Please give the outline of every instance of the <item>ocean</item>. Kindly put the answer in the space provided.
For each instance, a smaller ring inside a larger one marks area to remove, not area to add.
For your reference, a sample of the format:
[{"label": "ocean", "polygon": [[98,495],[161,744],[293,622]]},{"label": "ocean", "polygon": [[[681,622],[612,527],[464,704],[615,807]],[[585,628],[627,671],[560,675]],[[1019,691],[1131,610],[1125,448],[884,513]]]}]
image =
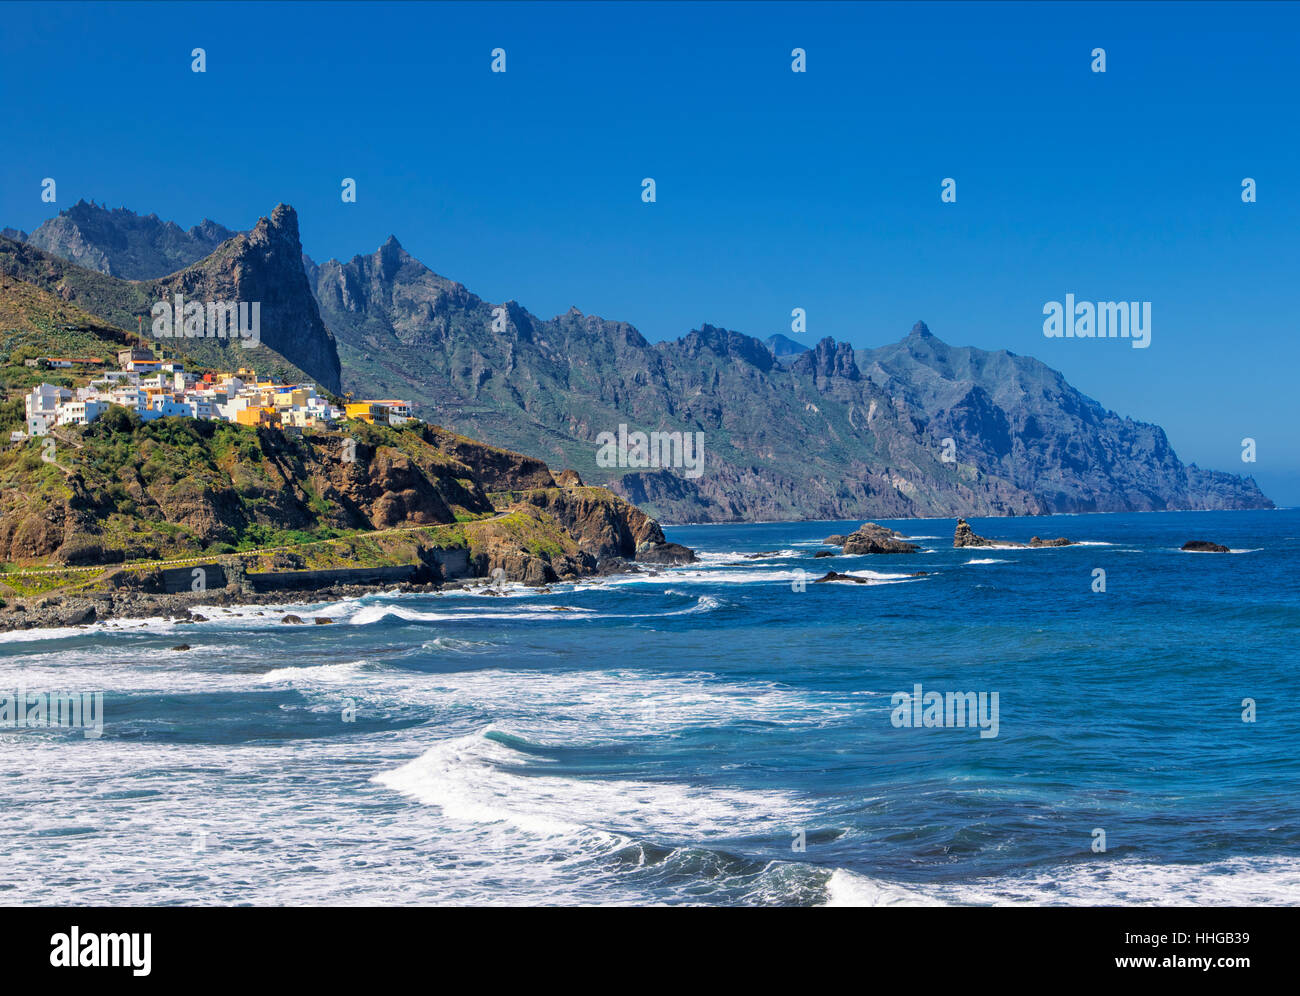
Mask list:
[{"label": "ocean", "polygon": [[[917,554],[813,559],[825,535],[853,531],[858,521],[668,527],[668,539],[698,549],[700,563],[640,575],[502,593],[378,594],[340,602],[200,610],[209,622],[123,621],[66,630],[0,634],[0,693],[103,692],[102,736],[75,729],[0,728],[0,904],[637,904],[772,905],[983,904],[1300,904],[1300,691],[1294,641],[1300,619],[1300,510],[971,519],[977,534],[1015,540],[1066,535],[1081,545],[1038,549],[952,549],[953,519],[879,521],[917,540]],[[997,693],[997,725],[901,725],[897,694]],[[1200,537],[1229,545],[1232,554],[1181,553],[1179,546]],[[829,569],[869,577],[868,584],[812,584]],[[309,626],[281,624],[285,611],[304,616]]]}]

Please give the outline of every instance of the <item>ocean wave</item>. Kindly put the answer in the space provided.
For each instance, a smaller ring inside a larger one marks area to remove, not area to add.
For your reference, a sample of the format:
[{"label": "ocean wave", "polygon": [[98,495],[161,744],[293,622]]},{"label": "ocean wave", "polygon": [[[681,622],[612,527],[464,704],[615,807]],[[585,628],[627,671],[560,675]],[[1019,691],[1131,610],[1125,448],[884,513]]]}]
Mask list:
[{"label": "ocean wave", "polygon": [[360,626],[369,625],[391,618],[420,623],[494,621],[539,621],[589,619],[599,618],[598,614],[591,611],[566,606],[546,605],[532,606],[513,611],[492,611],[486,608],[473,607],[456,611],[428,612],[390,604],[364,606],[347,620],[348,624]]},{"label": "ocean wave", "polygon": [[822,905],[830,907],[917,906],[941,906],[946,904],[937,898],[916,889],[888,883],[842,869],[836,869],[831,875],[825,886],[826,897]]},{"label": "ocean wave", "polygon": [[592,831],[611,835],[610,843],[626,844],[649,836],[662,843],[763,834],[809,825],[816,815],[811,807],[781,792],[714,788],[679,783],[569,778],[545,773],[549,762],[527,748],[541,746],[491,724],[474,734],[441,741],[407,764],[375,776],[374,781],[428,805],[437,806],[448,819],[474,824],[503,823],[542,837],[569,836]]},{"label": "ocean wave", "polygon": [[1212,863],[1160,864],[1130,859],[1102,858],[1034,871],[961,882],[944,882],[921,886],[890,883],[838,868],[827,881],[825,906],[919,905],[1238,906],[1261,904],[1300,906],[1300,859],[1288,856],[1258,857],[1235,857]]},{"label": "ocean wave", "polygon": [[[700,584],[717,585],[763,584],[776,583],[788,585],[799,579],[796,570],[804,570],[803,580],[808,583],[820,576],[823,571],[829,569],[823,562],[814,567],[810,562],[805,564],[778,570],[742,570],[721,568],[714,570],[702,570],[685,567],[658,576],[630,575],[608,579],[604,586],[615,587],[634,585],[696,585]],[[890,583],[912,579],[912,575],[907,573],[887,573],[867,570],[855,572],[859,575],[877,583]]]},{"label": "ocean wave", "polygon": [[444,636],[440,636],[430,641],[427,641],[420,646],[425,649],[433,649],[460,654],[483,654],[500,645],[490,641],[475,641]]},{"label": "ocean wave", "polygon": [[1010,563],[1010,561],[992,558],[985,558],[981,559],[973,559],[966,562],[966,565],[986,565]]},{"label": "ocean wave", "polygon": [[361,660],[352,662],[284,667],[273,669],[260,675],[258,680],[263,683],[295,683],[299,682],[320,683],[336,683],[353,682],[359,679],[369,666],[368,662]]}]

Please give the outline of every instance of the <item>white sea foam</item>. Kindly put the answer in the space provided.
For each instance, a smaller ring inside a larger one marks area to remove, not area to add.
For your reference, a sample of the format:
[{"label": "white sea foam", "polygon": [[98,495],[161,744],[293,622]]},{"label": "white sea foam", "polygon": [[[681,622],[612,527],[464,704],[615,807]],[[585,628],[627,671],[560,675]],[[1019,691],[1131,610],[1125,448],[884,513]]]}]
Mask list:
[{"label": "white sea foam", "polygon": [[259,676],[260,683],[292,683],[307,682],[312,684],[325,683],[349,683],[357,681],[363,674],[367,664],[366,660],[352,662],[276,668]]},{"label": "white sea foam", "polygon": [[889,883],[838,868],[828,881],[826,906],[914,905],[1054,905],[1193,906],[1300,905],[1300,859],[1291,856],[1231,857],[1221,862],[1189,864],[1157,864],[1129,859],[1104,858],[1042,869],[1031,874],[1019,874],[921,886]]},{"label": "white sea foam", "polygon": [[829,907],[914,906],[941,906],[946,904],[918,889],[892,884],[841,869],[835,869],[826,885],[826,900],[823,905]]},{"label": "white sea foam", "polygon": [[519,829],[546,836],[574,834],[590,830],[652,838],[657,842],[762,834],[808,823],[814,816],[811,807],[777,791],[746,791],[672,783],[561,777],[545,774],[546,762],[486,735],[493,732],[510,735],[491,725],[475,734],[441,741],[404,766],[375,776],[374,781],[441,809],[449,819],[476,824],[508,823]]},{"label": "white sea foam", "polygon": [[967,565],[986,565],[1010,563],[1010,561],[992,558],[985,558],[981,559],[973,559],[966,562]]},{"label": "white sea foam", "polygon": [[488,607],[473,607],[441,612],[428,612],[390,604],[378,604],[362,607],[346,621],[353,625],[369,625],[391,618],[414,622],[470,622],[487,620],[498,621],[539,621],[589,619],[599,618],[598,614],[590,611],[565,606],[543,605],[523,607],[515,611],[493,611]]}]

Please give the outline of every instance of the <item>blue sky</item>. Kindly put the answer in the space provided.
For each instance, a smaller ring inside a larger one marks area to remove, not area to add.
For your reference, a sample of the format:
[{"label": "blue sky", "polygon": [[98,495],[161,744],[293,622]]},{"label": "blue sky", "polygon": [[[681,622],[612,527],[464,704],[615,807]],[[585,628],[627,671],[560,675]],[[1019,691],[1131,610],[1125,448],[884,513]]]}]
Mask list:
[{"label": "blue sky", "polygon": [[[1292,4],[588,4],[6,4],[0,46],[0,224],[28,229],[82,197],[194,225],[204,217],[245,229],[282,200],[298,208],[305,248],[317,260],[371,252],[391,233],[427,265],[494,302],[513,298],[545,318],[569,308],[631,322],[652,340],[676,337],[706,321],[761,336],[789,329],[791,308],[807,309],[809,344],[825,334],[863,347],[897,340],[920,318],[943,340],[1038,356],[1111,410],[1163,425],[1184,461],[1254,475],[1277,502],[1300,504],[1298,286],[1300,279],[1300,6]],[[1042,307],[1071,293],[1081,300],[1152,301],[1153,343],[1044,339]],[[507,73],[490,73],[492,48],[507,49]],[[56,178],[58,203],[41,203],[41,179]],[[357,203],[340,201],[341,178],[357,179]],[[1241,439],[1257,440],[1258,463],[1241,463]],[[807,50],[807,74],[790,72],[792,48]],[[957,203],[940,203],[942,178],[957,180]],[[1242,178],[1258,181],[1258,203],[1241,202]],[[192,48],[206,48],[207,73],[190,72]],[[657,203],[641,202],[642,178],[656,178]],[[1091,72],[1092,48],[1106,49],[1107,72]]]}]

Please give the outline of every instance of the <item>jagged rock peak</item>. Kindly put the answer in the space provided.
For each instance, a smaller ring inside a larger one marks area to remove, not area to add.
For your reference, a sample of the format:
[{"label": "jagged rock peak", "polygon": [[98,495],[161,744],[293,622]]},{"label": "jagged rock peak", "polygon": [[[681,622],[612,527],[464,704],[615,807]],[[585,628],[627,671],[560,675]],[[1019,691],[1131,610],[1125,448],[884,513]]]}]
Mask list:
[{"label": "jagged rock peak", "polygon": [[847,343],[837,343],[832,337],[824,337],[810,351],[800,354],[790,368],[797,373],[810,374],[817,378],[839,377],[854,381],[859,380],[861,375],[855,361],[852,346]]},{"label": "jagged rock peak", "polygon": [[299,237],[298,215],[294,208],[287,204],[279,203],[273,210],[269,219],[260,218],[256,228],[260,229],[267,225],[280,233],[297,241]]}]

